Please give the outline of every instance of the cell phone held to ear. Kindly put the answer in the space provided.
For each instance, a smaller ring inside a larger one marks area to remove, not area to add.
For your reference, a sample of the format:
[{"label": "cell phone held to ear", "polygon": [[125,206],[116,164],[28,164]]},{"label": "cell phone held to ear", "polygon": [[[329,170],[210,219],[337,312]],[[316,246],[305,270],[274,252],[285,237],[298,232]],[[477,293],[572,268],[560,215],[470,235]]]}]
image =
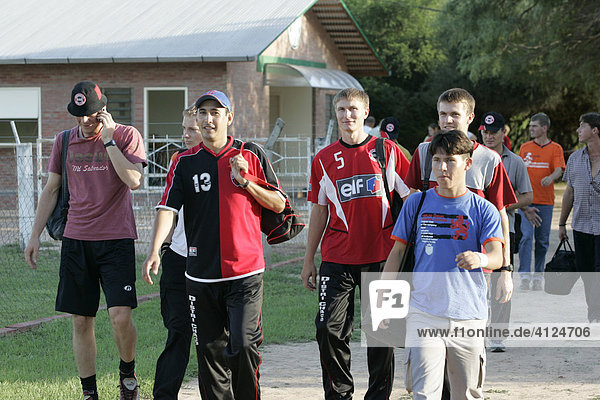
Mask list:
[{"label": "cell phone held to ear", "polygon": [[105,107],[103,108],[97,113],[96,118],[97,122],[102,122],[102,120],[98,114],[102,112],[106,112],[106,108]]}]

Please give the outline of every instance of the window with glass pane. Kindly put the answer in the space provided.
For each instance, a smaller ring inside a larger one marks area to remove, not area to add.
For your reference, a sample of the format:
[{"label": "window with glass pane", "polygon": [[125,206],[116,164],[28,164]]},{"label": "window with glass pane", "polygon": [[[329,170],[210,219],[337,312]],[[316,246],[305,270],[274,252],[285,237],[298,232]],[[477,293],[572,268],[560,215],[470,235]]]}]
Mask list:
[{"label": "window with glass pane", "polygon": [[115,122],[126,125],[133,125],[133,92],[132,88],[103,88],[103,91],[108,100],[107,109],[112,115]]}]

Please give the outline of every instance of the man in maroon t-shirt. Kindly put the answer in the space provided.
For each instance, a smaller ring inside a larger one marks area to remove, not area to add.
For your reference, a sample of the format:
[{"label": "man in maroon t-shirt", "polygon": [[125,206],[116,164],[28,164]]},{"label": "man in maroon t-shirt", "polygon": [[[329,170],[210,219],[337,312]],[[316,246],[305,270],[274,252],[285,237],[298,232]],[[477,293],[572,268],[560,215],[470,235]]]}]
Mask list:
[{"label": "man in maroon t-shirt", "polygon": [[75,359],[82,386],[84,400],[98,400],[95,363],[96,351],[94,323],[99,304],[101,282],[105,296],[115,341],[120,358],[120,384],[121,398],[139,399],[137,379],[134,374],[137,333],[132,317],[132,309],[137,306],[135,286],[135,258],[134,241],[137,237],[130,191],[140,187],[146,159],[142,136],[134,127],[116,124],[106,108],[107,100],[95,82],[83,81],[74,86],[67,109],[77,119],[77,126],[56,137],[48,166],[49,176],[40,198],[30,240],[25,250],[26,261],[33,268],[37,268],[37,260],[40,243],[39,238],[56,204],[62,184],[62,141],[69,140],[65,166],[69,195],[69,207],[61,251],[60,278],[55,310],[73,314],[73,344]]}]

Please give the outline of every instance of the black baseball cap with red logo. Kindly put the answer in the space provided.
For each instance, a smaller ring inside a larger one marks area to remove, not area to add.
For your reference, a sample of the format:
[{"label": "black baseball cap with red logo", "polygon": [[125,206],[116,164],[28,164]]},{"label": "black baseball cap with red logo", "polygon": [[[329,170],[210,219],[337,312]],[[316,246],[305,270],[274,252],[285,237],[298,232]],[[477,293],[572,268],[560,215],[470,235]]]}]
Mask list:
[{"label": "black baseball cap with red logo", "polygon": [[491,111],[493,112],[488,112],[483,115],[480,126],[478,130],[481,131],[489,131],[495,133],[499,130],[505,128],[505,121],[503,116],[499,113]]},{"label": "black baseball cap with red logo", "polygon": [[400,132],[400,124],[398,120],[394,117],[386,117],[381,121],[380,128],[381,137],[397,140]]},{"label": "black baseball cap with red logo", "polygon": [[107,103],[107,99],[97,84],[91,81],[83,81],[76,84],[72,91],[71,100],[67,107],[69,113],[77,117],[89,116],[101,110]]}]

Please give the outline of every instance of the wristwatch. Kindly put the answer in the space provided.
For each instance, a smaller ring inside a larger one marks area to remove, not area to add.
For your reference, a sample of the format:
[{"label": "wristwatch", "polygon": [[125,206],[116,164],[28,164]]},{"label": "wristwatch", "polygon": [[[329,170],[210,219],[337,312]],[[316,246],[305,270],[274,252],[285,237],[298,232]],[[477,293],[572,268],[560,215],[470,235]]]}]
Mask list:
[{"label": "wristwatch", "polygon": [[116,141],[115,143],[114,139],[111,139],[111,140],[105,143],[104,142],[104,147],[107,148],[111,146],[117,146]]},{"label": "wristwatch", "polygon": [[500,268],[495,271],[504,271],[513,272],[514,270],[514,266],[512,264],[508,264],[508,265],[500,267]]}]

